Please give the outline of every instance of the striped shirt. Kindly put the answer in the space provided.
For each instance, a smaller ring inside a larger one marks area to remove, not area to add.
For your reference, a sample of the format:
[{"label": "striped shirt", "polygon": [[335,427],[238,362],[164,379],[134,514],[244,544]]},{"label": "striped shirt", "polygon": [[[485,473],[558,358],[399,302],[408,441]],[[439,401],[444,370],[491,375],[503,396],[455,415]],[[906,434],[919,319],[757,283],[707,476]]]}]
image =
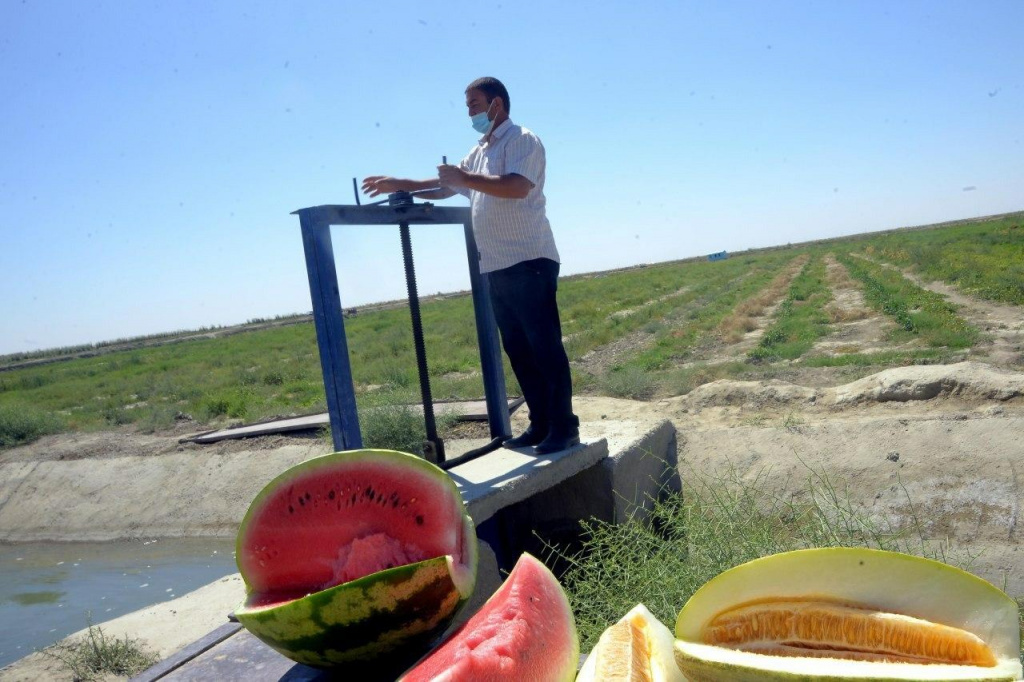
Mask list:
[{"label": "striped shirt", "polygon": [[514,173],[524,177],[534,185],[524,199],[501,198],[465,188],[455,190],[470,199],[474,233],[479,251],[481,272],[485,273],[509,267],[523,261],[546,257],[559,263],[559,256],[545,211],[546,200],[543,191],[545,179],[545,150],[539,138],[529,130],[506,120],[494,130],[488,143],[479,142],[460,163],[460,168],[468,172],[497,176]]}]

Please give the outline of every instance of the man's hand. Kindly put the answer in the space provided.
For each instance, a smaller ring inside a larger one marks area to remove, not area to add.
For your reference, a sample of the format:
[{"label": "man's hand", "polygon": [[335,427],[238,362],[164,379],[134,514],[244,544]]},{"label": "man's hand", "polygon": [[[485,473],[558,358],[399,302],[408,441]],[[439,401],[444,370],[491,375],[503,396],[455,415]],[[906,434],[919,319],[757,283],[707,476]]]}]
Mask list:
[{"label": "man's hand", "polygon": [[398,179],[388,176],[369,176],[362,181],[362,191],[372,197],[375,197],[382,194],[390,194],[402,190],[403,183]]},{"label": "man's hand", "polygon": [[467,187],[468,174],[459,167],[448,164],[444,164],[437,167],[440,186],[448,188],[460,188]]}]

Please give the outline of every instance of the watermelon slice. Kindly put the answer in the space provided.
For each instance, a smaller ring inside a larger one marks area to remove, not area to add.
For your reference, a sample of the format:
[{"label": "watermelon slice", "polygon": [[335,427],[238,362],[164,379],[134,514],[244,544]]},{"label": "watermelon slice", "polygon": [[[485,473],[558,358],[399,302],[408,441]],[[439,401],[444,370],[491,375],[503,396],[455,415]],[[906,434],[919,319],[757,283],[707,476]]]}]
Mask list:
[{"label": "watermelon slice", "polygon": [[575,677],[579,654],[579,641],[573,615],[567,598],[556,578],[542,563],[528,553],[523,553],[502,585],[482,607],[444,643],[421,661],[401,678],[400,682],[489,682],[534,680],[548,682],[572,681]]},{"label": "watermelon slice", "polygon": [[476,532],[456,487],[447,474],[419,457],[388,450],[360,450],[325,455],[295,466],[271,481],[255,498],[241,524],[237,538],[236,561],[247,588],[247,600],[234,614],[250,632],[291,660],[320,667],[344,666],[365,676],[391,678],[422,655],[472,593],[476,578],[477,552]]}]

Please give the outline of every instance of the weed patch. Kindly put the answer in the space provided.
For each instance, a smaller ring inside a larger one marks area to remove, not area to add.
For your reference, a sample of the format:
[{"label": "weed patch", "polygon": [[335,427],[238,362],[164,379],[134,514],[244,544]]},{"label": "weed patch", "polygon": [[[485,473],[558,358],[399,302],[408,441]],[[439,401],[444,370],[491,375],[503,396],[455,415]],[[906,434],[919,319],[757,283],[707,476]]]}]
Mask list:
[{"label": "weed patch", "polygon": [[59,662],[72,676],[75,681],[85,681],[98,680],[107,675],[132,676],[152,666],[159,659],[156,655],[146,650],[139,641],[126,636],[122,639],[106,635],[101,628],[90,624],[87,633],[81,639],[67,643],[59,643],[43,651],[43,654]]},{"label": "weed patch", "polygon": [[51,413],[44,412],[34,407],[18,404],[0,404],[0,447],[10,447],[31,442],[44,435],[61,431],[64,427],[62,420]]}]

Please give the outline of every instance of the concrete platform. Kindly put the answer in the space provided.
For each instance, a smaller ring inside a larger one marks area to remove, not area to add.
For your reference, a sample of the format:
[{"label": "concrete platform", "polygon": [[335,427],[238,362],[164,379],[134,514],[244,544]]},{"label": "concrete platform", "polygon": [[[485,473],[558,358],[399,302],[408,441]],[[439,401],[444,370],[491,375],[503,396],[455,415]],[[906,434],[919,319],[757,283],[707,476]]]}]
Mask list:
[{"label": "concrete platform", "polygon": [[[500,449],[450,470],[477,525],[480,551],[477,585],[469,602],[449,631],[473,614],[501,583],[502,576],[524,550],[542,556],[537,543],[578,539],[581,521],[597,519],[618,523],[643,518],[655,499],[679,489],[676,468],[676,430],[669,421],[604,421],[580,426],[583,444],[562,452],[537,457],[529,448],[514,450]],[[326,672],[291,662],[234,624],[227,624],[132,679],[136,682],[159,680],[317,680],[344,679],[344,671]],[[479,446],[473,442],[454,441],[446,446],[452,456]]]},{"label": "concrete platform", "polygon": [[[181,442],[191,442],[206,444],[226,440],[318,429],[330,425],[329,414],[324,413],[293,418],[275,420],[226,429],[211,431],[181,439]],[[460,420],[471,421],[486,421],[488,417],[486,404],[484,400],[434,402],[434,411],[436,416],[447,414],[456,414]],[[508,409],[510,415],[524,402],[522,397],[508,399]],[[422,414],[423,410],[422,403],[410,406],[412,411]]]}]

